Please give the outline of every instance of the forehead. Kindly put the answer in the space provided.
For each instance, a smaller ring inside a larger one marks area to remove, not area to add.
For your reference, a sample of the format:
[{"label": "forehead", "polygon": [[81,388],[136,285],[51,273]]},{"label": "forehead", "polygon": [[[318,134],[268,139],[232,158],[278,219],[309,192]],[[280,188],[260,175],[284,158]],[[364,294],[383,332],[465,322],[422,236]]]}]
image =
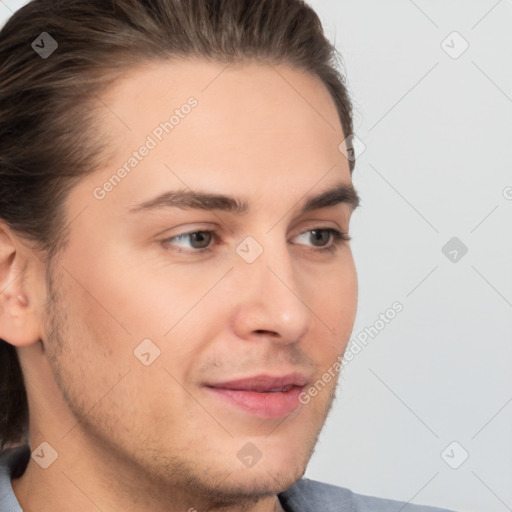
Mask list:
[{"label": "forehead", "polygon": [[[167,188],[195,187],[223,193],[228,185],[231,194],[247,195],[247,191],[268,189],[269,183],[282,191],[302,190],[326,176],[325,186],[341,181],[351,182],[348,162],[337,148],[344,137],[334,102],[320,79],[300,70],[289,67],[257,63],[227,64],[190,59],[154,62],[129,71],[100,98],[101,125],[109,141],[113,158],[93,176],[88,188],[101,185],[119,169],[124,168],[122,180],[109,195],[109,202],[138,200]],[[144,145],[150,148],[135,156]]]},{"label": "forehead", "polygon": [[[179,105],[191,95],[196,96],[203,106],[201,110],[217,116],[214,120],[235,121],[251,115],[257,130],[263,125],[271,128],[269,122],[273,119],[281,121],[288,119],[297,130],[311,124],[321,124],[333,131],[342,131],[333,101],[324,85],[319,78],[304,71],[285,65],[252,62],[231,64],[188,58],[154,62],[127,70],[121,79],[103,95],[104,103],[115,117],[116,110],[123,110],[124,117],[117,120],[132,130],[134,122],[138,122],[142,111],[150,118],[153,113],[159,116],[152,121],[159,120],[170,109]],[[272,110],[271,119],[267,117],[268,109]],[[290,111],[296,111],[296,116],[290,117]],[[232,123],[221,123],[226,129]],[[110,120],[115,120],[105,112]],[[266,108],[261,109],[263,102]]]}]

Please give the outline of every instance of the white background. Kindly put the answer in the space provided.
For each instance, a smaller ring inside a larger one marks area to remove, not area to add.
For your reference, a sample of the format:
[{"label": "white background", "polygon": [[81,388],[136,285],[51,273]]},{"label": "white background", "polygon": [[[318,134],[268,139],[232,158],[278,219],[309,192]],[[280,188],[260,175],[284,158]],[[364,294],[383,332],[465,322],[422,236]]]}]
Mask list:
[{"label": "white background", "polygon": [[[359,307],[353,338],[372,325],[397,300],[404,310],[367,343],[342,372],[337,400],[305,476],[346,487],[360,493],[444,507],[464,512],[503,512],[512,510],[512,199],[512,160],[512,0],[336,0],[310,0],[343,57],[349,87],[355,103],[355,134],[366,146],[356,165],[354,181],[363,205],[354,215],[351,231],[360,287]],[[468,253],[453,263],[440,250],[454,236],[467,245]],[[0,25],[25,1],[3,0],[0,4]],[[455,470],[445,460],[456,466],[466,451],[469,457]],[[441,454],[452,441],[458,442],[443,458]],[[467,50],[455,59],[465,45]]]}]

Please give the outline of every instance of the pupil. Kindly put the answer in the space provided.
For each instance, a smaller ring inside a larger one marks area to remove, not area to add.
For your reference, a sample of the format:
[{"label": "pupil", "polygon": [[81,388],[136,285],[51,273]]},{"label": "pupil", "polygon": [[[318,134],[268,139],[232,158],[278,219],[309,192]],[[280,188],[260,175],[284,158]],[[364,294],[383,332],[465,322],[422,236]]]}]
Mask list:
[{"label": "pupil", "polygon": [[[326,243],[328,243],[330,234],[326,231],[313,230],[312,233],[317,241],[323,241]],[[321,244],[324,245],[326,244]]]},{"label": "pupil", "polygon": [[199,242],[199,248],[202,248],[207,246],[210,240],[210,234],[205,232],[199,232],[197,233],[193,233],[192,236],[192,245],[197,248],[197,246],[193,243],[195,242]]}]

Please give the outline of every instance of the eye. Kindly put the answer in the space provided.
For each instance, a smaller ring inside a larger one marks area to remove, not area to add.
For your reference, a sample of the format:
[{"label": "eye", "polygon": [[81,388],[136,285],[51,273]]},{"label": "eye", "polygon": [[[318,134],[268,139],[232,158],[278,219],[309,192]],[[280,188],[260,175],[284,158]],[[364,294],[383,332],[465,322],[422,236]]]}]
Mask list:
[{"label": "eye", "polygon": [[[215,231],[203,230],[201,231],[196,231],[187,233],[183,233],[166,239],[161,242],[167,245],[172,245],[177,247],[176,250],[179,252],[190,252],[189,249],[195,249],[191,252],[199,253],[212,250],[210,246],[215,237]],[[188,242],[184,246],[179,244],[184,241]],[[186,249],[180,249],[179,247],[186,247]]]},{"label": "eye", "polygon": [[[307,241],[309,240],[314,247],[318,247],[320,251],[334,251],[343,243],[350,240],[350,237],[345,233],[333,228],[314,228],[298,235],[296,239],[302,239]],[[307,243],[305,244],[299,242],[299,245],[307,245]]]}]

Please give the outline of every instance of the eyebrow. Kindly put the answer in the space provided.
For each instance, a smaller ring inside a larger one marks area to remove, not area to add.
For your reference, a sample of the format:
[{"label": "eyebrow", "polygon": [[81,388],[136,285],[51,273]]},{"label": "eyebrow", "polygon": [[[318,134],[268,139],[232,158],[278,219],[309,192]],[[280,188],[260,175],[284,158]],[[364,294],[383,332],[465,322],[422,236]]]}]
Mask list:
[{"label": "eyebrow", "polygon": [[[241,215],[249,213],[249,204],[243,200],[230,196],[219,194],[214,194],[190,190],[178,190],[163,193],[154,198],[130,208],[129,213],[145,212],[163,208],[197,209],[204,210],[216,210]],[[360,204],[360,199],[354,187],[350,184],[338,183],[317,195],[308,197],[300,210],[299,214],[304,214],[314,210],[331,207],[340,204],[348,204],[353,212]]]}]

